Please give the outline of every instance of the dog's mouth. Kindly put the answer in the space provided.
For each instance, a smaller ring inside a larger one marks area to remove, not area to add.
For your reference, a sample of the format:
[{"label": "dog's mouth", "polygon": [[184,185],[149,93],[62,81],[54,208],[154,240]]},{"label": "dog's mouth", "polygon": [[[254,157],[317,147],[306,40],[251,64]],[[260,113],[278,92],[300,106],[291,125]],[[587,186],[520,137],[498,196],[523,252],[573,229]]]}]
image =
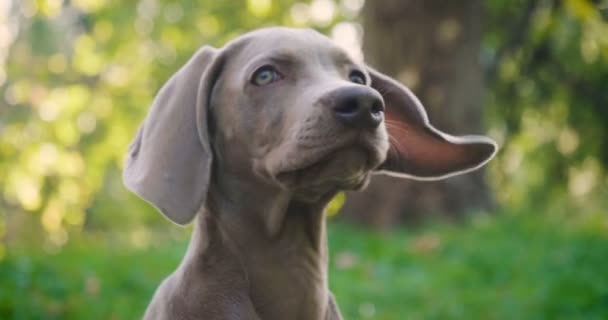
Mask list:
[{"label": "dog's mouth", "polygon": [[[340,148],[324,155],[320,155],[318,160],[310,161],[303,163],[297,167],[290,170],[286,170],[279,173],[277,176],[279,180],[289,179],[287,178],[293,179],[300,180],[321,174],[324,168],[333,162],[338,162],[337,158],[345,152],[345,148]],[[367,165],[362,165],[359,167],[367,167]]]},{"label": "dog's mouth", "polygon": [[294,189],[319,190],[327,189],[350,190],[357,190],[363,187],[369,179],[369,173],[384,161],[387,151],[382,147],[377,145],[373,139],[360,139],[332,147],[320,148],[316,151],[307,150],[302,152],[311,152],[300,161],[289,166],[281,168],[274,178],[283,186]]}]

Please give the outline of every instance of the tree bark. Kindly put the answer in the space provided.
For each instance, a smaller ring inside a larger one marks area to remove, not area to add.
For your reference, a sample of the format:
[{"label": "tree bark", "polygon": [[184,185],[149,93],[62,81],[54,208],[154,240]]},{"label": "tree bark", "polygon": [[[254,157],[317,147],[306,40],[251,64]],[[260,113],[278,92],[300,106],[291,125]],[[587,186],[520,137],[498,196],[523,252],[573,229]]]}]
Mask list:
[{"label": "tree bark", "polygon": [[[483,86],[480,60],[482,3],[477,0],[455,1],[423,0],[368,0],[362,14],[365,32],[363,50],[369,64],[407,85],[420,99],[425,106],[432,124],[444,131],[456,135],[482,132],[481,110]],[[417,220],[430,215],[443,215],[456,218],[467,212],[488,209],[493,204],[482,170],[436,182],[410,181],[376,175],[366,190],[360,193],[347,193],[347,200],[343,210],[345,217],[380,228],[407,221]]]}]

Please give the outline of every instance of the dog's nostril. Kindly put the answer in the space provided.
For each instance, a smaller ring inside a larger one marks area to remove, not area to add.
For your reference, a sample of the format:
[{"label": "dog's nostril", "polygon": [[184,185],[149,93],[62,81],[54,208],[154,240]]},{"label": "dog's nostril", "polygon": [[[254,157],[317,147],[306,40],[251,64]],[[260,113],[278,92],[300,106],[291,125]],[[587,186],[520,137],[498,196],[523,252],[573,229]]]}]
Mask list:
[{"label": "dog's nostril", "polygon": [[381,102],[377,102],[373,104],[370,111],[373,114],[378,114],[384,111],[384,107],[382,103]]},{"label": "dog's nostril", "polygon": [[357,113],[359,111],[359,107],[356,102],[351,102],[353,103],[347,103],[339,105],[338,106],[334,108],[334,111],[339,114],[350,115]]}]

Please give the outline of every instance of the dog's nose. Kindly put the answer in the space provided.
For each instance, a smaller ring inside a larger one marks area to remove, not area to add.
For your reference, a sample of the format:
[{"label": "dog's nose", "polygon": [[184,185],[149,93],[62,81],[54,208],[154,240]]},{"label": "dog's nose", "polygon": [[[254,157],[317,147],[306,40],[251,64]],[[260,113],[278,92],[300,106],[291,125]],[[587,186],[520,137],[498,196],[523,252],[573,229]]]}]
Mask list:
[{"label": "dog's nose", "polygon": [[348,88],[340,89],[340,91],[336,92],[335,101],[333,108],[333,114],[339,121],[351,127],[363,129],[368,128],[373,129],[378,127],[383,120],[384,116],[384,104],[380,95],[374,90],[368,87],[362,86],[353,86]]}]

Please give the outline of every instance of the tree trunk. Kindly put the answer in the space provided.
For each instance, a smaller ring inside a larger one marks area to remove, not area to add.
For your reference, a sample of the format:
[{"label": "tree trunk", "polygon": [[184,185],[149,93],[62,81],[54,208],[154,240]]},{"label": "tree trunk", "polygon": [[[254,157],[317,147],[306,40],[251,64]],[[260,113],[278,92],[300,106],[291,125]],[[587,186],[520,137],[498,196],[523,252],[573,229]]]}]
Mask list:
[{"label": "tree trunk", "polygon": [[[482,73],[479,59],[480,53],[482,5],[480,1],[472,0],[458,1],[420,0],[368,0],[363,11],[364,27],[364,49],[368,63],[377,69],[397,79],[412,89],[425,106],[432,123],[442,130],[455,135],[475,133],[481,133]],[[482,170],[436,182],[409,181],[377,175],[363,193],[348,193],[343,211],[348,218],[377,227],[384,227],[405,221],[417,220],[423,216],[438,215],[457,217],[467,212],[489,208],[492,203]]]}]

